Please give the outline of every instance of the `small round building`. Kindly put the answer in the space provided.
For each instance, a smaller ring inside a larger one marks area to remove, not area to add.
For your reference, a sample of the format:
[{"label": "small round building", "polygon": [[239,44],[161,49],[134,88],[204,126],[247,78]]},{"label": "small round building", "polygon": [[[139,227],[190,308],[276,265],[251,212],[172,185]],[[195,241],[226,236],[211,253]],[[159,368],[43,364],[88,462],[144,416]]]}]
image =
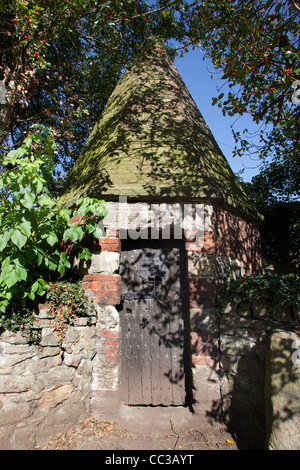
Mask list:
[{"label": "small round building", "polygon": [[216,298],[220,287],[227,277],[255,273],[261,271],[261,260],[259,234],[260,218],[241,187],[176,69],[159,42],[154,42],[131,63],[123,74],[64,186],[62,197],[68,205],[72,205],[79,197],[86,196],[105,199],[109,214],[103,221],[103,236],[94,248],[93,256],[83,275],[83,287],[94,297],[98,312],[97,335],[97,351],[93,363],[93,381],[92,412],[99,416],[106,411],[117,410],[120,403],[128,405],[186,406],[207,412],[219,398],[220,390],[218,382],[218,324],[216,310]]}]

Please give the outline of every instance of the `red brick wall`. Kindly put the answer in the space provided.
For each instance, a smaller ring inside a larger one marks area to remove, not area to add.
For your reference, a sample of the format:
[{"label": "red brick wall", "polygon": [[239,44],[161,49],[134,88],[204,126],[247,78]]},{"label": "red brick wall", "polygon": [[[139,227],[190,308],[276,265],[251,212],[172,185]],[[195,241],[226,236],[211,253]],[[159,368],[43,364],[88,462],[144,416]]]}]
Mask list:
[{"label": "red brick wall", "polygon": [[[262,263],[259,235],[259,227],[257,223],[249,221],[220,208],[215,208],[213,216],[213,231],[204,231],[204,238],[196,243],[195,237],[195,233],[190,233],[186,241],[186,246],[187,254],[190,252],[208,253],[215,254],[216,257],[225,257],[241,262],[243,274],[261,273]],[[215,306],[215,298],[223,281],[215,278],[202,277],[192,278],[188,275],[190,308],[201,306],[210,308]]]},{"label": "red brick wall", "polygon": [[88,274],[83,276],[82,287],[85,289],[87,289],[92,292],[94,301],[103,305],[118,305],[120,302],[120,294],[121,296],[120,287],[120,276],[117,274]]},{"label": "red brick wall", "polygon": [[[83,276],[82,283],[82,287],[91,293],[95,302],[104,305],[118,305],[120,302],[121,290],[121,282],[120,275],[116,274],[96,273],[98,274],[87,274]],[[120,241],[117,231],[107,231],[107,236],[97,240],[91,248],[91,251],[95,253],[105,251],[116,252],[120,252]]]},{"label": "red brick wall", "polygon": [[119,233],[116,231],[108,230],[107,232],[107,236],[99,239],[94,245],[92,248],[92,252],[102,251],[120,252],[120,246]]},{"label": "red brick wall", "polygon": [[99,358],[102,363],[107,363],[111,365],[116,365],[119,361],[119,332],[114,330],[103,330],[97,329],[98,346],[98,350]]},{"label": "red brick wall", "polygon": [[[259,224],[252,221],[249,221],[242,217],[232,213],[223,208],[215,207],[212,216],[212,231],[205,231],[202,240],[195,240],[195,233],[190,232],[186,240],[186,246],[187,256],[191,255],[195,256],[196,252],[201,256],[209,255],[216,259],[221,257],[239,262],[242,268],[242,274],[252,274],[261,272],[262,264],[259,235]],[[225,280],[199,272],[197,276],[188,273],[188,285],[189,305],[190,309],[198,310],[216,317],[215,311],[217,295]],[[216,330],[209,332],[206,327],[199,325],[196,331],[191,331],[191,356],[193,365],[214,365],[218,358],[218,335]]]},{"label": "red brick wall", "polygon": [[253,274],[261,272],[262,266],[262,262],[260,240],[260,231],[259,224],[253,221],[249,221],[242,217],[234,214],[223,208],[214,208],[214,236],[215,250],[218,255],[227,256],[241,261],[243,265],[243,274]]}]

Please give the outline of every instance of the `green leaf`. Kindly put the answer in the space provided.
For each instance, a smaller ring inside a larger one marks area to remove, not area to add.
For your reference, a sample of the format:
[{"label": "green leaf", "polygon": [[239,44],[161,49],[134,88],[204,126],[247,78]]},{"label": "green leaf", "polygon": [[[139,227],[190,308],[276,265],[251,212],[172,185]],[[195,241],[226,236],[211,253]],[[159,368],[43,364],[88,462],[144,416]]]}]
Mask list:
[{"label": "green leaf", "polygon": [[13,260],[15,264],[22,267],[26,267],[26,260],[25,255],[24,257],[22,253],[19,253],[16,259]]},{"label": "green leaf", "polygon": [[93,233],[94,237],[97,238],[101,238],[102,236],[102,230],[97,226],[94,232]]},{"label": "green leaf", "polygon": [[58,264],[56,260],[52,257],[53,258],[49,257],[45,257],[44,260],[45,264],[49,269],[54,271],[58,268]]},{"label": "green leaf", "polygon": [[58,238],[56,234],[53,232],[51,232],[47,237],[46,239],[49,245],[53,246],[54,245],[58,242]]},{"label": "green leaf", "polygon": [[26,259],[27,264],[28,263],[33,263],[35,258],[37,255],[37,251],[35,247],[30,246],[24,251],[24,255]]},{"label": "green leaf", "polygon": [[40,266],[44,260],[45,258],[45,254],[43,250],[39,249],[37,249],[37,266]]},{"label": "green leaf", "polygon": [[58,266],[58,270],[60,274],[64,274],[66,268],[71,268],[71,264],[68,260],[65,253],[62,252],[60,255],[59,265]]},{"label": "green leaf", "polygon": [[[46,285],[44,280],[40,278],[41,279],[38,279],[32,284],[31,289],[31,294],[33,294],[37,293],[36,294],[40,296],[44,294],[46,291]],[[35,296],[33,295],[33,299]],[[32,298],[31,296],[30,298]]]},{"label": "green leaf", "polygon": [[11,237],[12,242],[20,249],[24,246],[28,238],[28,237],[21,233],[21,231],[17,229],[17,231],[16,229]]},{"label": "green leaf", "polygon": [[70,242],[74,242],[78,240],[81,240],[84,234],[84,233],[83,229],[79,226],[75,226],[75,225],[72,227],[70,227],[66,230],[65,231],[63,235],[63,239],[66,240],[69,238],[72,241]]},{"label": "green leaf", "polygon": [[35,199],[34,195],[28,191],[24,194],[24,196],[20,201],[20,202],[25,208],[30,209],[31,209],[34,203]]},{"label": "green leaf", "polygon": [[15,273],[18,278],[18,281],[26,281],[27,279],[28,274],[26,268],[18,264],[16,264],[15,269]]},{"label": "green leaf", "polygon": [[91,258],[91,253],[89,249],[85,248],[84,248],[79,252],[78,257],[79,255],[79,259],[83,259],[87,260]]},{"label": "green leaf", "polygon": [[12,229],[7,231],[3,234],[0,234],[0,251],[3,251],[6,247],[11,237],[13,230],[14,229]]},{"label": "green leaf", "polygon": [[31,234],[31,224],[28,220],[24,219],[23,220],[23,221],[19,227],[20,230],[25,237],[29,238]]},{"label": "green leaf", "polygon": [[15,266],[16,265],[10,264],[3,269],[2,270],[0,277],[0,282],[2,282],[7,285],[7,287],[11,288],[14,285],[19,281],[19,278],[16,271]]}]

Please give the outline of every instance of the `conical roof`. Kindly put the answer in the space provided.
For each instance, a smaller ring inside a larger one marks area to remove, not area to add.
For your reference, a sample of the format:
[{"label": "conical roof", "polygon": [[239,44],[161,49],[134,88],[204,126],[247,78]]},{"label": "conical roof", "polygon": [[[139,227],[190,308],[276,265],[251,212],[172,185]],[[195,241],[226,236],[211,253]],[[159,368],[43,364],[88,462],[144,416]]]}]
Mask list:
[{"label": "conical roof", "polygon": [[155,43],[152,48],[134,60],[123,74],[108,102],[99,121],[95,126],[81,154],[69,175],[63,188],[62,197],[68,205],[83,195],[108,200],[118,200],[119,196],[127,196],[128,200],[167,201],[216,200],[255,216],[252,206],[240,185],[175,67],[160,44]]}]

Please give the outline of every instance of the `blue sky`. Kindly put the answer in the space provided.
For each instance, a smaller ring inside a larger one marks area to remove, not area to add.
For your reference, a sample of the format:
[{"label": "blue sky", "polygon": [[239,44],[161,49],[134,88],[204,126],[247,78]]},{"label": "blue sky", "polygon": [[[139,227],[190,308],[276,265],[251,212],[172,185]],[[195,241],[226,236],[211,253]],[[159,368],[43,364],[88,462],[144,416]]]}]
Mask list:
[{"label": "blue sky", "polygon": [[[200,49],[196,49],[185,54],[183,58],[176,59],[174,63],[201,113],[232,169],[236,173],[241,169],[245,168],[242,178],[246,181],[250,181],[252,177],[258,173],[258,161],[250,158],[245,155],[240,157],[232,157],[233,150],[235,142],[230,125],[236,121],[236,117],[223,116],[222,111],[217,105],[212,106],[212,97],[220,95],[217,89],[225,82],[218,78],[211,79],[211,75],[210,71],[213,71],[213,66],[209,60],[203,61],[203,54]],[[243,115],[234,126],[235,130],[242,130],[246,128],[253,130],[258,130],[250,117]]]}]

